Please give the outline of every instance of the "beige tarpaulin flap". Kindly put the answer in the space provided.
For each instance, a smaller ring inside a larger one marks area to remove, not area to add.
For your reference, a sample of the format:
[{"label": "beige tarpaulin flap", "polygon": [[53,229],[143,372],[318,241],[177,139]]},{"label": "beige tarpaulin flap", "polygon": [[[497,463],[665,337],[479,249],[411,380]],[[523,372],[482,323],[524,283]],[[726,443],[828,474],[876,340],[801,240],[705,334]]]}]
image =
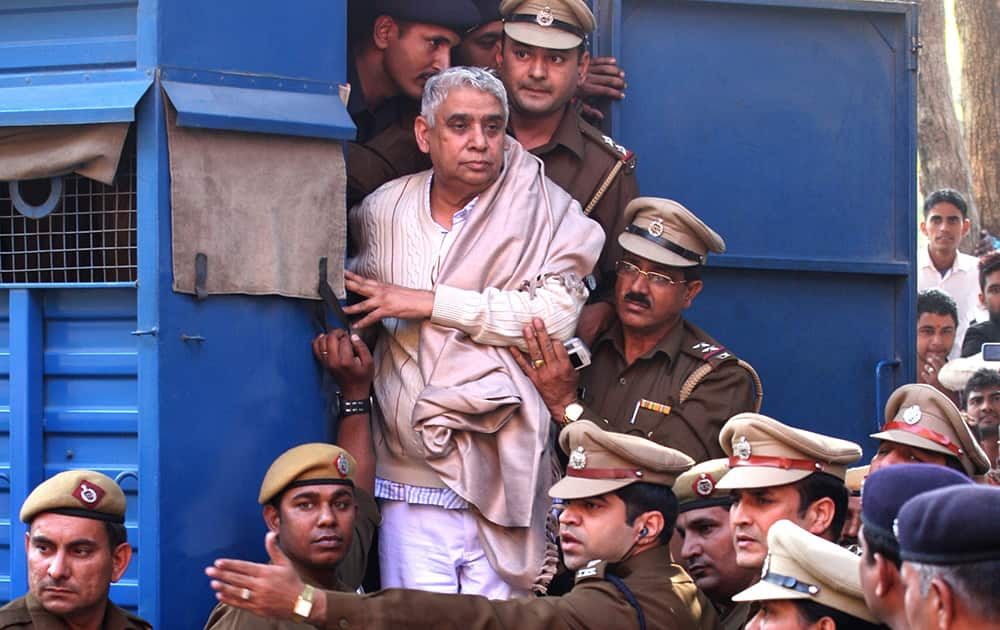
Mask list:
[{"label": "beige tarpaulin flap", "polygon": [[168,104],[168,139],[171,183],[173,287],[176,292],[195,293],[197,253],[204,253],[208,259],[205,288],[209,294],[272,294],[301,298],[317,298],[319,258],[328,258],[329,282],[337,296],[344,296],[343,265],[346,236],[345,186],[346,176],[342,143],[337,141],[291,136],[177,127],[175,110]]},{"label": "beige tarpaulin flap", "polygon": [[44,178],[75,172],[108,185],[112,184],[129,127],[129,122],[77,125],[51,125],[12,127],[0,127],[0,181],[22,180]]}]

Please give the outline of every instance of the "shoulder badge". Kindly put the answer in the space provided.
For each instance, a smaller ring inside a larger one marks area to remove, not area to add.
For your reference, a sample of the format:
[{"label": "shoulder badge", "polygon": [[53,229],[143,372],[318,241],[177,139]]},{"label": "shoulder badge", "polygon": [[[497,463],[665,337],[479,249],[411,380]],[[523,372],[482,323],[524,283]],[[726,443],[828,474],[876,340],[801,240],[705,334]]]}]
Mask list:
[{"label": "shoulder badge", "polygon": [[720,362],[727,359],[734,358],[734,355],[728,351],[725,347],[705,342],[697,342],[690,347],[691,352],[706,361]]},{"label": "shoulder badge", "polygon": [[607,568],[607,562],[600,560],[591,560],[587,565],[576,572],[575,579],[575,583],[591,579],[604,579],[605,572]]},{"label": "shoulder badge", "polygon": [[597,144],[603,148],[612,156],[623,164],[624,170],[629,171],[634,170],[637,160],[636,155],[610,137],[604,134],[599,130],[591,125],[585,123],[580,125],[582,132]]}]

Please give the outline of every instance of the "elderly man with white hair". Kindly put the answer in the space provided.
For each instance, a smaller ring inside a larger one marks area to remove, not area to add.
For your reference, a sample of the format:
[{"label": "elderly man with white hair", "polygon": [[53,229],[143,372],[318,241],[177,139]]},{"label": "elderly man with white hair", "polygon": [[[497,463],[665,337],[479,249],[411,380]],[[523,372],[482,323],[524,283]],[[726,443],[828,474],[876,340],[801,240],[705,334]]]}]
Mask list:
[{"label": "elderly man with white hair", "polygon": [[[386,183],[351,212],[351,231],[358,255],[349,262],[346,287],[365,298],[345,311],[360,318],[354,328],[377,326],[373,415],[377,473],[375,493],[384,515],[379,537],[382,586],[478,594],[497,599],[543,590],[555,569],[555,549],[546,539],[547,491],[552,483],[550,420],[546,406],[505,347],[524,347],[523,328],[538,319],[560,341],[571,336],[588,293],[582,282],[598,260],[604,237],[599,225],[584,216],[578,203],[544,176],[542,163],[505,134],[509,109],[503,84],[486,70],[456,66],[428,79],[414,130],[419,147],[430,156],[433,169]],[[364,408],[367,401],[343,401],[342,408]]]}]

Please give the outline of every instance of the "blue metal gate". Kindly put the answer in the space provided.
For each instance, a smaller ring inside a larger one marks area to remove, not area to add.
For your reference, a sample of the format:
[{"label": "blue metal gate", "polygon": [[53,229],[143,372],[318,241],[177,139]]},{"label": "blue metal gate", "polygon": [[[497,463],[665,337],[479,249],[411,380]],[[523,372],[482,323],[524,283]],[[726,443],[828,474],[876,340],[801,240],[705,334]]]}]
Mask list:
[{"label": "blue metal gate", "polygon": [[763,411],[786,422],[870,443],[865,436],[876,426],[875,411],[893,387],[914,375],[915,122],[916,14],[914,5],[894,2],[799,0],[598,0],[599,22],[598,53],[615,55],[628,73],[628,96],[613,112],[614,137],[638,154],[642,193],[678,199],[725,236],[729,252],[710,260],[705,287],[688,316],[758,368],[766,390]]},{"label": "blue metal gate", "polygon": [[[95,260],[83,245],[69,270],[66,244],[76,235],[90,234],[90,222],[67,223],[65,203],[41,222],[3,211],[7,184],[0,181],[0,602],[22,596],[27,588],[20,505],[34,486],[64,468],[90,467],[117,478],[129,497],[127,523],[132,544],[139,550],[123,580],[111,588],[112,601],[136,610],[157,628],[185,630],[202,626],[215,601],[202,569],[219,555],[263,559],[263,525],[255,492],[267,467],[280,452],[296,444],[328,438],[324,403],[309,343],[315,332],[312,301],[274,297],[214,296],[202,301],[172,291],[170,188],[163,83],[172,82],[179,117],[223,132],[258,132],[338,138],[353,137],[353,125],[337,95],[346,73],[346,0],[302,0],[293,6],[262,0],[8,0],[0,4],[0,127],[131,122],[130,142],[115,182],[128,185],[130,240],[107,247],[99,259],[127,263],[124,275],[94,275]],[[93,198],[96,190],[73,190],[68,185],[62,199]]]},{"label": "blue metal gate", "polygon": [[[131,544],[138,548],[137,527],[137,367],[135,338],[129,334],[135,327],[136,306],[134,288],[117,289],[14,289],[4,292],[5,344],[10,354],[9,395],[5,402],[4,442],[10,446],[3,454],[11,496],[5,496],[3,517],[7,535],[0,538],[6,545],[5,561],[0,568],[8,576],[2,596],[4,600],[15,598],[27,590],[26,556],[23,541],[26,528],[19,520],[16,509],[34,486],[42,480],[72,467],[99,470],[120,482],[130,503],[127,524]],[[112,599],[121,606],[133,609],[138,607],[137,562],[112,589]]]}]

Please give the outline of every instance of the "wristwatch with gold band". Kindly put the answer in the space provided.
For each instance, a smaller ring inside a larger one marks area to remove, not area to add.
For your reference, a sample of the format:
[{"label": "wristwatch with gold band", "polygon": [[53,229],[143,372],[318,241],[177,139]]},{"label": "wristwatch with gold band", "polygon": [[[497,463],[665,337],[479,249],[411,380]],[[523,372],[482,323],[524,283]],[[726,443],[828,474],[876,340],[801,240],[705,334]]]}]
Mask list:
[{"label": "wristwatch with gold band", "polygon": [[301,623],[305,623],[310,615],[313,605],[314,587],[307,584],[297,598],[294,604],[292,614],[294,621]]}]

